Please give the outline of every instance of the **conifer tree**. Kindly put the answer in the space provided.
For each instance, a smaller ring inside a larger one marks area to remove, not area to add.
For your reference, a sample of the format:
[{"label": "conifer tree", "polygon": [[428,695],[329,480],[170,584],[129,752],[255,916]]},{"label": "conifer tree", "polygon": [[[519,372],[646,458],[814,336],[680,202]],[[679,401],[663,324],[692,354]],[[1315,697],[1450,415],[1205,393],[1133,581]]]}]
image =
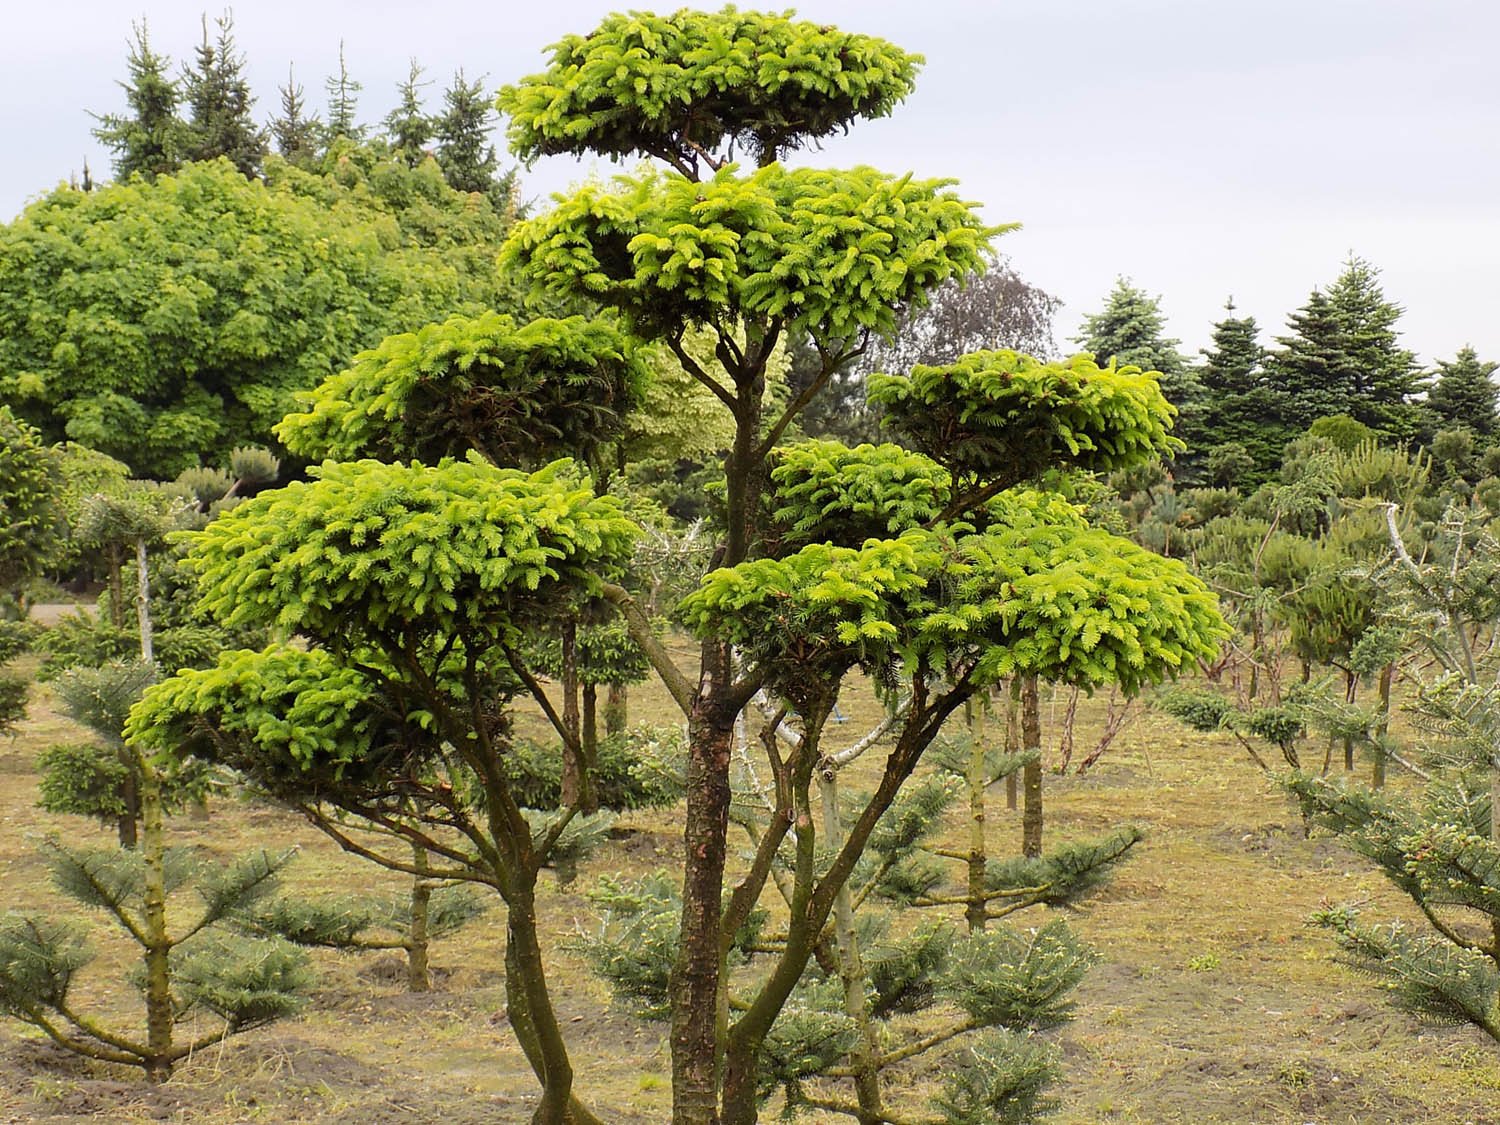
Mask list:
[{"label": "conifer tree", "polygon": [[339,48],[339,71],[325,80],[325,88],[329,99],[328,108],[327,139],[330,145],[341,138],[356,142],[363,139],[365,129],[357,122],[357,101],[363,85],[349,75],[346,64],[343,41]]},{"label": "conifer tree", "polygon": [[1465,345],[1451,361],[1439,361],[1435,379],[1426,401],[1428,407],[1436,416],[1438,423],[1446,428],[1459,427],[1467,428],[1486,445],[1491,444],[1500,428],[1500,421],[1497,417],[1497,400],[1500,394],[1491,377],[1500,364],[1480,360],[1473,347]]},{"label": "conifer tree", "polygon": [[93,135],[113,152],[114,175],[122,181],[137,173],[149,179],[177,168],[184,157],[185,127],[177,113],[181,95],[176,82],[169,75],[170,59],[155,52],[150,46],[146,22],[133,24],[133,38],[128,59],[129,81],[118,83],[125,91],[129,113],[100,115]]},{"label": "conifer tree", "polygon": [[1072,341],[1094,355],[1099,364],[1133,365],[1143,370],[1159,372],[1162,392],[1179,413],[1174,433],[1186,443],[1190,452],[1201,452],[1201,426],[1206,394],[1199,377],[1176,348],[1181,341],[1165,336],[1165,320],[1159,300],[1121,276],[1111,292],[1103,310],[1086,317],[1079,333]]},{"label": "conifer tree", "polygon": [[1212,395],[1206,395],[1201,432],[1202,447],[1208,452],[1229,443],[1237,443],[1255,459],[1257,471],[1268,475],[1278,464],[1283,443],[1266,438],[1272,400],[1265,383],[1262,365],[1265,353],[1257,341],[1258,327],[1254,317],[1234,317],[1235,306],[1231,298],[1225,305],[1226,316],[1214,326],[1211,347],[1200,351],[1204,358],[1197,375],[1204,388],[1212,388]]},{"label": "conifer tree", "polygon": [[321,123],[317,115],[307,116],[304,87],[295,81],[294,72],[289,65],[287,83],[280,88],[280,114],[270,122],[270,135],[276,150],[288,163],[305,168],[314,164],[318,156]]},{"label": "conifer tree", "polygon": [[455,73],[453,83],[444,93],[444,111],[433,123],[438,162],[450,186],[459,191],[490,193],[495,189],[498,163],[495,148],[488,142],[493,123],[492,102],[484,95],[483,78],[467,83],[461,69]]},{"label": "conifer tree", "polygon": [[385,119],[386,138],[393,153],[410,167],[415,167],[426,158],[428,146],[434,135],[436,123],[423,109],[421,89],[431,83],[422,80],[423,69],[413,57],[407,78],[398,87],[399,100],[397,105]]},{"label": "conifer tree", "polygon": [[1420,389],[1419,373],[1412,352],[1400,347],[1395,325],[1403,310],[1386,299],[1378,283],[1378,270],[1361,259],[1351,256],[1338,280],[1325,291],[1314,289],[1306,305],[1289,317],[1290,334],[1276,339],[1280,347],[1267,358],[1268,380],[1275,391],[1281,435],[1287,441],[1301,433],[1317,418],[1344,413],[1373,428],[1400,438],[1412,438],[1423,428],[1424,412],[1412,399]]},{"label": "conifer tree", "polygon": [[245,177],[256,177],[266,154],[267,137],[250,116],[254,100],[244,73],[245,57],[237,53],[234,41],[232,16],[228,12],[214,21],[218,30],[215,39],[210,39],[207,18],[203,20],[203,35],[194,65],[183,74],[184,99],[189,110],[183,158],[191,160],[210,160],[225,156]]}]

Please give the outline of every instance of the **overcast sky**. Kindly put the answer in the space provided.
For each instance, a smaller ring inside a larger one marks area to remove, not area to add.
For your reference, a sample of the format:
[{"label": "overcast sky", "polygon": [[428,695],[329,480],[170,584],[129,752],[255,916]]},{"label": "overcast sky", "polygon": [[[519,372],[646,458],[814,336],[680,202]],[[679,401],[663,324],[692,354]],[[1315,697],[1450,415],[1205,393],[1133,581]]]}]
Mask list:
[{"label": "overcast sky", "polygon": [[[1380,266],[1387,295],[1405,307],[1405,341],[1427,362],[1451,356],[1465,342],[1500,360],[1500,4],[1497,0],[1038,0],[992,3],[920,0],[806,0],[799,14],[888,38],[927,57],[916,94],[888,120],[864,124],[805,160],[957,178],[966,197],[983,202],[990,221],[1021,221],[1025,228],[999,243],[1023,276],[1061,298],[1060,344],[1101,304],[1120,274],[1161,298],[1173,332],[1190,352],[1204,345],[1227,297],[1260,320],[1263,342],[1283,331],[1287,313],[1334,279],[1350,250]],[[568,31],[586,31],[608,10],[647,3],[342,0],[239,0],[232,13],[263,121],[271,115],[289,64],[316,103],[343,41],[350,74],[364,84],[360,115],[371,122],[385,115],[412,56],[429,69],[433,102],[458,66],[494,86],[542,68],[543,48]],[[89,113],[120,110],[132,19],[147,18],[154,47],[181,63],[198,41],[201,4],[184,0],[11,1],[0,41],[0,131],[8,154],[0,166],[0,221],[88,162],[97,178],[108,175],[108,157],[91,138]],[[589,172],[589,166],[553,157],[525,173],[525,194],[543,197]]]}]

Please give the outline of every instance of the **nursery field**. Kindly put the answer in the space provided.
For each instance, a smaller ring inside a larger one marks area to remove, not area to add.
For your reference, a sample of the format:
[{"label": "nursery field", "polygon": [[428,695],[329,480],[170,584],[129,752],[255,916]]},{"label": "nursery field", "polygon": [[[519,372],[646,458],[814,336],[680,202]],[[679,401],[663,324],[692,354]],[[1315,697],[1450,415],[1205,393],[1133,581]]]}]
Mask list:
[{"label": "nursery field", "polygon": [[[1138,708],[1106,756],[1085,778],[1046,775],[1047,846],[1135,822],[1148,833],[1105,887],[1065,914],[1102,958],[1080,988],[1077,1018],[1057,1034],[1066,1054],[1057,1122],[1329,1123],[1500,1122],[1500,1073],[1491,1043],[1473,1029],[1430,1026],[1389,1006],[1376,986],[1335,963],[1330,938],[1305,923],[1322,899],[1366,901],[1369,918],[1399,917],[1410,910],[1373,871],[1329,840],[1303,840],[1298,815],[1230,739],[1192,734],[1164,716]],[[148,1088],[134,1071],[77,1061],[14,1024],[0,1026],[0,1122],[183,1121],[212,1125],[243,1122],[502,1123],[526,1121],[536,1083],[504,1021],[502,917],[496,910],[433,948],[434,992],[405,993],[403,965],[392,955],[316,953],[322,980],[302,1014],[189,1059],[163,1087]],[[656,1123],[670,1117],[669,1063],[663,1025],[643,1023],[612,1003],[608,991],[572,953],[555,950],[549,967],[584,1098],[607,1122]],[[49,832],[108,845],[111,833],[79,819],[49,816],[36,808],[35,755],[73,733],[39,686],[17,738],[0,744],[0,873],[8,908],[64,910],[34,847]],[[399,895],[402,882],[342,853],[294,815],[225,795],[215,801],[208,822],[181,816],[170,823],[171,842],[228,854],[250,847],[301,848],[287,882],[307,894],[365,888]],[[672,811],[624,814],[611,841],[565,890],[543,876],[543,931],[558,936],[596,924],[584,892],[597,875],[677,868],[681,839]],[[106,944],[78,994],[88,1007],[138,1021],[126,947]],[[988,816],[992,855],[1015,848],[1021,823],[997,786]],[[873,719],[876,705],[861,685],[842,700],[851,733]],[[663,700],[647,688],[632,695],[633,721],[670,720]],[[1078,743],[1086,751],[1101,721],[1103,702],[1086,700],[1079,710]],[[942,1060],[930,1056],[908,1075],[913,1089],[935,1080]],[[1045,907],[1012,918],[1023,927],[1043,921]],[[1044,721],[1062,710],[1044,700]]]}]

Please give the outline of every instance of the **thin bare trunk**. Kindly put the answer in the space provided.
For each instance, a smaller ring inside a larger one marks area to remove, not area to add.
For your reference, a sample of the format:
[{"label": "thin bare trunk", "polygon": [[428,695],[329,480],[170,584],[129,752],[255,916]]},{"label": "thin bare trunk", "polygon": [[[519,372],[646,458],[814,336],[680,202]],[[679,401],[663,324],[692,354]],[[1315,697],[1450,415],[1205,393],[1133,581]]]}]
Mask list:
[{"label": "thin bare trunk", "polygon": [[414,866],[422,873],[414,875],[409,904],[409,926],[407,938],[408,971],[407,976],[408,992],[424,992],[430,990],[430,981],[428,957],[429,947],[428,933],[432,887],[429,876],[425,874],[429,868],[429,855],[425,848],[413,843],[412,849]]},{"label": "thin bare trunk", "polygon": [[969,800],[969,845],[967,861],[968,904],[966,910],[966,918],[970,934],[985,930],[987,907],[984,899],[986,867],[985,748],[982,710],[976,714],[976,705],[972,700],[966,707],[970,736],[970,753],[966,778]]},{"label": "thin bare trunk", "polygon": [[[838,952],[839,974],[843,985],[845,1010],[859,1030],[859,1041],[849,1056],[858,1105],[857,1119],[861,1125],[882,1125],[886,1120],[883,1108],[879,1070],[881,1053],[879,1029],[871,1015],[858,937],[855,930],[852,899],[846,882],[835,897],[835,940]],[[835,854],[844,844],[844,832],[838,804],[837,772],[831,768],[820,771],[820,793],[823,802],[825,846]]]},{"label": "thin bare trunk", "polygon": [[172,944],[168,934],[165,910],[166,897],[164,863],[165,849],[160,780],[154,768],[138,753],[135,764],[139,775],[142,819],[142,857],[144,865],[143,914],[145,945],[145,996],[147,1012],[147,1054],[144,1060],[146,1075],[153,1082],[164,1082],[171,1073],[174,1017],[171,991],[169,959]]},{"label": "thin bare trunk", "polygon": [[671,977],[674,1004],[672,1016],[673,1125],[714,1125],[718,1124],[720,982],[723,963],[720,941],[721,903],[730,800],[729,771],[735,717],[721,701],[727,693],[731,666],[727,646],[708,641],[703,652],[704,684],[689,727],[684,829],[685,861],[682,920],[678,955]]},{"label": "thin bare trunk", "polygon": [[[1007,705],[1004,749],[1008,756],[1018,753],[1020,747],[1019,724],[1019,704],[1021,687],[1020,678],[1011,680]],[[1018,808],[1018,780],[1016,771],[1011,771],[1006,777],[1006,808],[1012,812]]]},{"label": "thin bare trunk", "polygon": [[566,733],[563,749],[563,767],[561,805],[582,807],[586,800],[591,778],[580,748],[581,729],[577,659],[577,629],[575,621],[564,623],[561,639],[561,685],[563,697],[562,724]]},{"label": "thin bare trunk", "polygon": [[587,779],[583,798],[578,809],[583,814],[591,814],[599,810],[598,778],[598,720],[597,684],[585,681],[582,685],[582,716],[580,740],[584,774]]},{"label": "thin bare trunk", "polygon": [[1076,685],[1069,688],[1068,699],[1063,717],[1059,742],[1059,757],[1057,772],[1066,773],[1074,751],[1076,713],[1081,691]]},{"label": "thin bare trunk", "polygon": [[629,686],[623,683],[613,682],[607,685],[606,701],[603,710],[604,729],[607,736],[622,734],[628,726],[628,708]]},{"label": "thin bare trunk", "polygon": [[150,589],[146,542],[144,538],[136,541],[136,555],[138,575],[138,592],[137,613],[140,637],[140,649],[142,661],[149,665],[154,665],[154,641],[150,608]]},{"label": "thin bare trunk", "polygon": [[1388,733],[1392,683],[1395,664],[1387,664],[1381,670],[1378,689],[1379,697],[1379,707],[1375,743],[1373,749],[1373,766],[1372,785],[1376,788],[1384,787],[1386,780],[1387,758],[1386,740]]},{"label": "thin bare trunk", "polygon": [[[1022,852],[1029,857],[1040,856],[1042,849],[1043,816],[1042,799],[1042,767],[1039,757],[1024,766],[1023,781],[1024,798],[1023,817]],[[1035,751],[1039,756],[1041,745],[1040,705],[1036,676],[1026,676],[1023,681],[1021,707],[1022,746],[1024,751]]]}]

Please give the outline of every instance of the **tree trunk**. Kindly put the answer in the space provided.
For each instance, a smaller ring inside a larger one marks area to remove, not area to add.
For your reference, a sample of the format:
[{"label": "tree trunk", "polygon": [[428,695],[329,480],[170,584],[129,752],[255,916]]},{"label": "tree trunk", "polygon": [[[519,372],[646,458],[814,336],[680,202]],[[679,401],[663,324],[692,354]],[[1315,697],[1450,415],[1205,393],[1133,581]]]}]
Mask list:
[{"label": "tree trunk", "polygon": [[110,542],[106,548],[107,564],[109,571],[110,609],[111,623],[118,631],[125,628],[122,570],[124,563],[124,553],[121,544]]},{"label": "tree trunk", "polygon": [[987,905],[985,899],[986,852],[985,759],[983,712],[977,712],[972,700],[966,707],[970,738],[970,753],[966,778],[969,800],[969,845],[967,863],[967,894],[966,920],[970,933],[984,932],[986,923]]},{"label": "tree trunk", "polygon": [[134,762],[140,778],[140,799],[142,815],[142,856],[144,864],[143,921],[148,1053],[145,1058],[146,1076],[153,1082],[164,1082],[171,1074],[174,1016],[171,989],[169,958],[172,944],[167,932],[164,860],[165,850],[160,780],[151,764],[137,752]]},{"label": "tree trunk", "polygon": [[[1354,744],[1351,736],[1345,735],[1343,739],[1344,768],[1346,772],[1352,772],[1354,768]],[[1345,698],[1347,703],[1351,705],[1355,702],[1357,687],[1357,678],[1353,672],[1346,672]]]},{"label": "tree trunk", "polygon": [[117,828],[119,843],[122,848],[133,850],[138,846],[138,826],[141,813],[141,803],[137,778],[137,766],[138,756],[127,750],[120,750],[120,755],[126,770],[121,789],[121,799],[125,810],[117,817]]},{"label": "tree trunk", "polygon": [[1076,713],[1081,691],[1077,686],[1071,686],[1062,722],[1062,728],[1059,740],[1059,751],[1056,772],[1060,774],[1065,773],[1069,767],[1075,746],[1075,735]]},{"label": "tree trunk", "polygon": [[[1006,722],[1004,747],[1006,755],[1015,755],[1020,749],[1019,727],[1019,705],[1021,686],[1019,677],[1011,680],[1006,712]],[[1018,781],[1016,771],[1012,770],[1006,777],[1006,807],[1010,812],[1018,808]]]},{"label": "tree trunk", "polygon": [[587,798],[586,790],[590,782],[586,765],[582,759],[578,680],[576,622],[569,621],[564,624],[561,639],[561,685],[563,697],[562,722],[565,733],[563,751],[563,770],[561,786],[561,802],[564,806],[581,805]]},{"label": "tree trunk", "polygon": [[534,894],[535,876],[519,876],[505,897],[507,905],[507,1016],[542,1087],[541,1099],[532,1116],[532,1125],[603,1125],[572,1094],[573,1071],[548,990],[536,922]]},{"label": "tree trunk", "polygon": [[137,614],[139,627],[141,660],[148,665],[154,665],[154,640],[150,608],[150,590],[146,542],[143,538],[136,541],[136,556],[138,572],[138,591]]},{"label": "tree trunk", "polygon": [[678,955],[671,975],[673,1002],[671,1038],[673,1071],[673,1125],[718,1125],[719,1054],[719,995],[722,961],[720,942],[721,903],[730,799],[729,771],[735,716],[726,700],[732,667],[727,646],[707,641],[703,653],[703,681],[690,723],[686,779],[685,848],[683,902]]},{"label": "tree trunk", "polygon": [[[429,961],[429,932],[430,902],[432,891],[430,879],[424,874],[413,876],[409,905],[409,924],[407,938],[407,957],[408,961],[407,984],[409,992],[424,992],[430,990]],[[427,872],[430,858],[425,848],[415,844],[412,848],[415,866],[422,872]]]},{"label": "tree trunk", "polygon": [[598,779],[598,717],[597,684],[585,681],[582,685],[582,718],[580,739],[583,771],[587,781],[580,806],[580,812],[587,815],[599,810]]},{"label": "tree trunk", "polygon": [[[1023,855],[1030,857],[1040,856],[1042,849],[1043,816],[1042,797],[1042,767],[1039,757],[1024,767],[1023,783],[1024,795],[1022,849]],[[1040,751],[1041,741],[1040,709],[1036,676],[1026,676],[1023,682],[1022,697],[1022,748],[1026,751]]]},{"label": "tree trunk", "polygon": [[[879,1029],[871,1016],[858,937],[855,930],[852,899],[846,882],[835,897],[835,937],[846,1012],[858,1027],[860,1038],[850,1056],[859,1111],[855,1116],[860,1125],[882,1125],[887,1119],[883,1110],[879,1066],[881,1051]],[[830,766],[820,772],[820,787],[824,816],[825,847],[834,854],[844,845],[844,833],[838,803],[837,774]]]},{"label": "tree trunk", "polygon": [[628,684],[613,682],[607,685],[606,701],[603,710],[603,719],[606,736],[622,734],[628,726]]},{"label": "tree trunk", "polygon": [[1379,679],[1379,708],[1375,743],[1373,749],[1373,767],[1372,786],[1376,788],[1385,786],[1387,761],[1385,741],[1388,731],[1394,664],[1388,664],[1382,668]]}]

